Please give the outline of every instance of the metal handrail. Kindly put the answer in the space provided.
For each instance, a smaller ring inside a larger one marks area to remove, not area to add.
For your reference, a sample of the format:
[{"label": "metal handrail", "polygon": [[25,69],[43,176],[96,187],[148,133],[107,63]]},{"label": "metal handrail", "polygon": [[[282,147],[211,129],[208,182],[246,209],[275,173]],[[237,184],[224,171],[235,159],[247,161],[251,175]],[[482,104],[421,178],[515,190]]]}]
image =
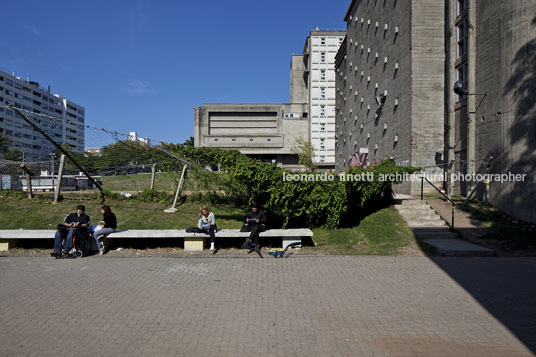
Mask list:
[{"label": "metal handrail", "polygon": [[454,230],[454,222],[455,208],[456,204],[447,196],[423,175],[422,177],[421,175],[421,200],[423,200],[424,186],[424,180],[425,180],[437,191],[444,197],[452,204],[451,211],[451,230]]}]

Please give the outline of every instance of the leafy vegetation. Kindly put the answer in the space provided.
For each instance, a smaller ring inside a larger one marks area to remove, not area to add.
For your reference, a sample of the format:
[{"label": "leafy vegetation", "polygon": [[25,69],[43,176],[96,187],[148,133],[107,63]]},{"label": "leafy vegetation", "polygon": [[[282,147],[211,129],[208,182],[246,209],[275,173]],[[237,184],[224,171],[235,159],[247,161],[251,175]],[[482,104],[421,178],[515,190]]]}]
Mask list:
[{"label": "leafy vegetation", "polygon": [[370,181],[362,180],[347,181],[334,174],[333,179],[321,180],[286,180],[292,173],[274,165],[250,158],[235,150],[225,150],[203,147],[199,148],[183,145],[178,145],[168,148],[178,155],[189,159],[201,165],[216,165],[227,172],[234,186],[226,191],[232,195],[245,201],[262,203],[271,215],[272,225],[285,227],[300,226],[334,228],[338,227],[345,217],[350,216],[353,220],[366,214],[367,209],[381,201],[391,200],[393,180],[382,180],[381,177],[397,173],[412,173],[418,169],[410,167],[399,167],[391,160],[387,160],[372,168],[355,167],[346,172],[350,175],[369,175]]}]

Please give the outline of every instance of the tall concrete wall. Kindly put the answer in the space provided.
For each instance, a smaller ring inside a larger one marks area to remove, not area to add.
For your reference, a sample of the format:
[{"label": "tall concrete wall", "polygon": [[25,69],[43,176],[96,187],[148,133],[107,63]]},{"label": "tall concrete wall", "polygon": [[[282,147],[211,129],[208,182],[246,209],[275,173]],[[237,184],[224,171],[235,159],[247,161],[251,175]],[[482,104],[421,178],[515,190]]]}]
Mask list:
[{"label": "tall concrete wall", "polygon": [[[444,97],[444,42],[443,38],[444,4],[419,0],[400,0],[395,2],[369,1],[353,1],[347,15],[346,58],[338,73],[337,114],[337,170],[346,170],[353,154],[363,148],[368,150],[369,160],[378,162],[391,157],[401,165],[431,166],[435,164],[436,152],[443,153]],[[421,186],[405,184],[396,189],[403,192],[417,192]],[[381,106],[377,105],[376,98],[384,95],[385,99]]]},{"label": "tall concrete wall", "polygon": [[290,103],[308,103],[308,90],[307,83],[305,79],[305,72],[304,55],[292,55],[290,69]]},{"label": "tall concrete wall", "polygon": [[[493,2],[476,2],[476,71],[475,92],[487,94],[476,98],[475,160],[477,172],[527,174],[525,182],[490,183],[490,202],[511,216],[530,222],[536,222],[536,36],[536,1],[505,0]],[[476,197],[483,199],[485,194],[484,185],[479,186]],[[490,156],[494,157],[488,166]]]}]

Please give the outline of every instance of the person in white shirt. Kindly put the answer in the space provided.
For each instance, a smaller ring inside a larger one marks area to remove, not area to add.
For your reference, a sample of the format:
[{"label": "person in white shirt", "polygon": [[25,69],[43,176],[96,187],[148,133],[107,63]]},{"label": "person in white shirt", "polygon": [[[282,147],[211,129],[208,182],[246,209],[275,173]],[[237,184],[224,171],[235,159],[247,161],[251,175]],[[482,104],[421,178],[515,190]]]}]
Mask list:
[{"label": "person in white shirt", "polygon": [[210,250],[215,250],[215,232],[217,231],[217,227],[215,223],[215,217],[213,212],[210,212],[206,206],[200,207],[200,213],[198,221],[198,228],[204,232],[210,234]]}]

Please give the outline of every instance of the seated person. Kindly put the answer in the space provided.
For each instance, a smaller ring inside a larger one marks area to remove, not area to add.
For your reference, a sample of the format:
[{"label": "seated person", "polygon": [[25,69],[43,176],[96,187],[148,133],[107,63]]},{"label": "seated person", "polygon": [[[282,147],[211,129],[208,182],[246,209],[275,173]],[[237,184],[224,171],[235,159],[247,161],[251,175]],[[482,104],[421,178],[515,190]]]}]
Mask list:
[{"label": "seated person", "polygon": [[[87,229],[90,222],[90,217],[84,213],[85,211],[85,206],[79,205],[76,210],[76,211],[66,216],[62,224],[58,225],[58,229],[55,236],[54,247],[54,251],[50,254],[55,257],[62,257],[62,247],[64,255],[72,254],[73,246],[73,237],[76,229]],[[64,237],[63,232],[67,232],[65,240],[65,244],[66,245],[62,246],[62,242]]]},{"label": "seated person", "polygon": [[198,227],[201,231],[210,235],[210,250],[215,250],[215,232],[217,231],[217,227],[215,223],[215,218],[214,213],[209,211],[207,207],[204,206],[200,208],[200,213],[198,221]]},{"label": "seated person", "polygon": [[103,205],[101,208],[101,212],[103,215],[102,221],[99,221],[99,224],[92,227],[93,229],[93,236],[95,240],[101,256],[105,253],[104,244],[99,241],[99,237],[101,236],[105,237],[111,233],[115,232],[117,227],[117,220],[115,214],[111,211],[111,207],[108,205]]},{"label": "seated person", "polygon": [[250,236],[246,240],[242,246],[242,249],[249,249],[253,248],[258,251],[259,249],[258,245],[259,233],[266,231],[265,224],[267,220],[266,216],[263,211],[258,204],[255,203],[247,214],[246,223],[249,228]]}]

